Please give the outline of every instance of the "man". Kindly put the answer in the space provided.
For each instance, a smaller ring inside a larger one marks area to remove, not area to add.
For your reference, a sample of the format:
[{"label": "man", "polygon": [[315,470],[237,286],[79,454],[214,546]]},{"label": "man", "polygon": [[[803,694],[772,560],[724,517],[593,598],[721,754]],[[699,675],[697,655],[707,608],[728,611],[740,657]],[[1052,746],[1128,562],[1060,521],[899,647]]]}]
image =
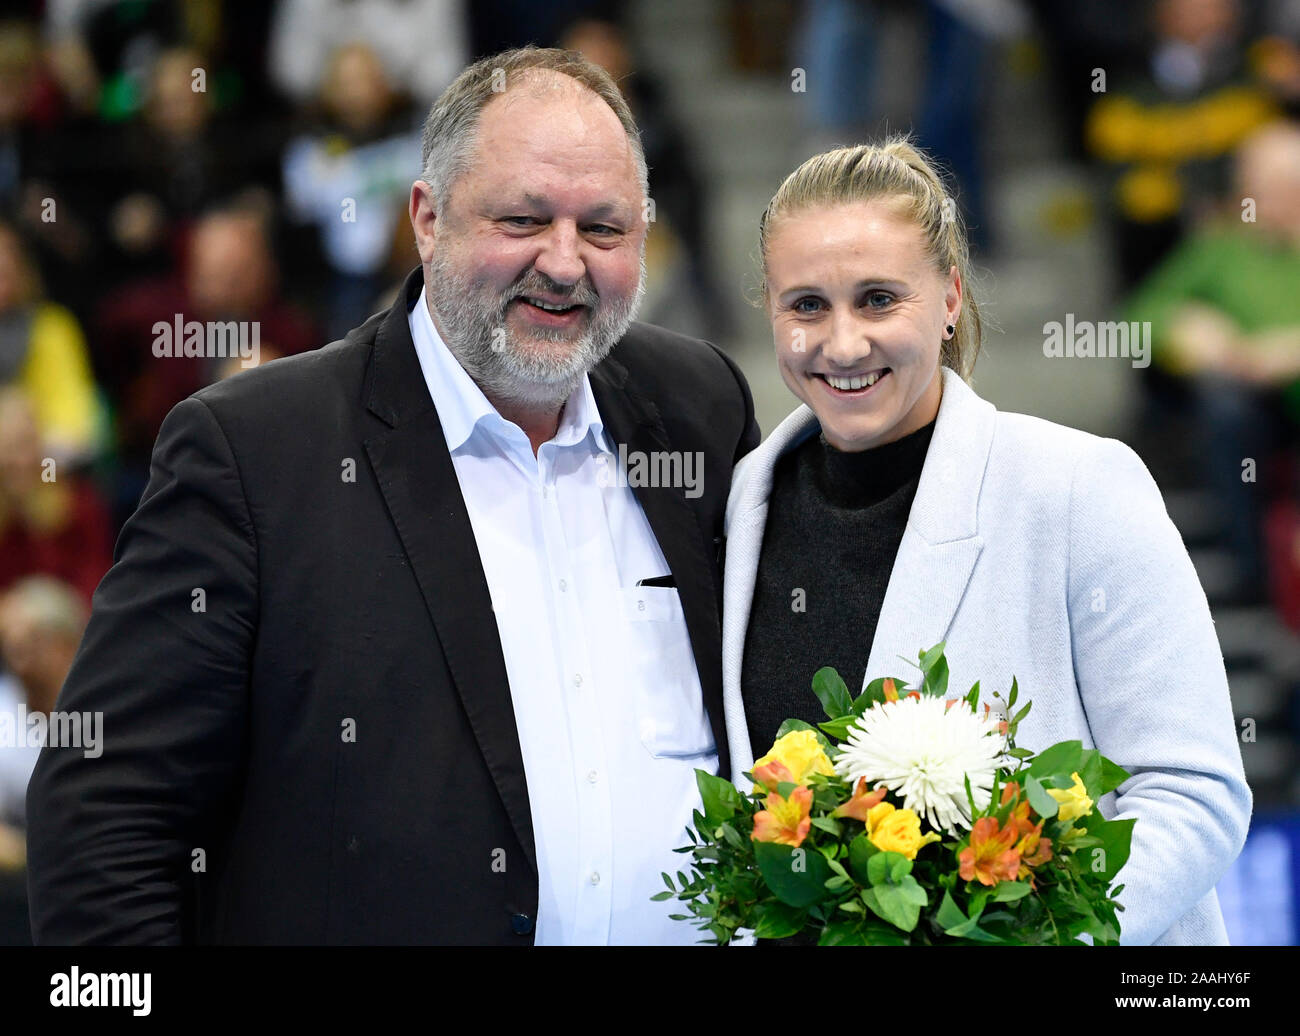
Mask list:
[{"label": "man", "polygon": [[28,793],[31,912],[36,942],[360,943],[693,942],[698,932],[667,920],[668,904],[649,902],[695,805],[694,767],[730,774],[721,698],[718,554],[731,466],[759,440],[748,389],[735,366],[713,347],[630,321],[641,291],[645,171],[634,123],[613,82],[599,69],[560,51],[521,49],[470,66],[434,105],[425,128],[423,178],[413,185],[409,209],[421,260],[393,305],[326,349],[270,363],[199,392],[173,409],[159,434],[150,483],[94,601],[92,618],[59,707],[104,712],[102,758],[45,751]]}]

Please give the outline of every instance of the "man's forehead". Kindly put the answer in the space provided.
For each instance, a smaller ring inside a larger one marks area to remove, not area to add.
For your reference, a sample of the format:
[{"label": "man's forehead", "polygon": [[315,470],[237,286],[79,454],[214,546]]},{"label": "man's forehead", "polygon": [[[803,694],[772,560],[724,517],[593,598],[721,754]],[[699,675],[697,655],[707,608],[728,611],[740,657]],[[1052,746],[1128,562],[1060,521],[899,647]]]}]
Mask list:
[{"label": "man's forehead", "polygon": [[612,147],[606,137],[559,137],[539,131],[527,131],[505,141],[492,134],[481,140],[466,180],[474,195],[490,194],[494,198],[538,205],[553,203],[561,198],[581,201],[590,205],[624,206],[639,204],[640,190],[635,162],[629,149]]}]

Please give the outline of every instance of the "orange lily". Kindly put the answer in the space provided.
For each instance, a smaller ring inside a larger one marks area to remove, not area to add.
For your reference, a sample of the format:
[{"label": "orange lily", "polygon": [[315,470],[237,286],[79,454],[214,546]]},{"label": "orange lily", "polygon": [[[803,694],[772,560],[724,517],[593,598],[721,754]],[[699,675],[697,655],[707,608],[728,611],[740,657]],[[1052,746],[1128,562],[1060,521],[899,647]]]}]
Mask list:
[{"label": "orange lily", "polygon": [[1020,854],[1013,846],[1017,838],[1018,828],[1014,823],[1000,830],[996,817],[982,817],[976,821],[972,829],[969,846],[959,854],[960,875],[965,881],[978,880],[981,884],[992,886],[1001,880],[1015,880],[1020,866]]},{"label": "orange lily", "polygon": [[[1017,840],[1014,848],[1020,856],[1020,864],[1017,875],[1019,879],[1029,878],[1032,887],[1035,883],[1030,868],[1039,866],[1052,858],[1051,840],[1042,836],[1043,820],[1034,825],[1029,818],[1030,807],[1028,801],[1021,801],[1013,810],[1008,820],[1007,827],[1015,831]],[[1003,804],[1010,800],[1004,794]]]},{"label": "orange lily", "polygon": [[866,823],[869,811],[884,799],[887,789],[882,786],[870,792],[866,791],[866,777],[861,777],[858,781],[851,799],[837,807],[830,815],[835,818],[846,817]]},{"label": "orange lily", "polygon": [[808,835],[811,825],[810,815],[813,798],[813,792],[808,787],[797,787],[787,800],[775,792],[768,794],[765,804],[767,808],[755,814],[752,840],[759,842],[774,842],[798,847]]},{"label": "orange lily", "polygon": [[792,773],[785,764],[778,760],[774,760],[769,763],[755,768],[752,772],[756,781],[770,792],[775,792],[781,782],[798,783]]}]

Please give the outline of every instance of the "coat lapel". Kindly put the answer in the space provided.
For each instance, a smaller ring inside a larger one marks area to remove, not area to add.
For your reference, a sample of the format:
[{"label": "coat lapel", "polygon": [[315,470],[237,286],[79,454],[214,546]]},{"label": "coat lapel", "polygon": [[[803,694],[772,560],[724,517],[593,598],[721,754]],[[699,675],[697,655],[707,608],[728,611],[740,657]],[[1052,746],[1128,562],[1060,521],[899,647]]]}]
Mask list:
[{"label": "coat lapel", "polygon": [[[760,446],[740,461],[735,471],[727,506],[725,562],[723,569],[723,702],[731,759],[731,780],[741,787],[741,775],[752,770],[754,746],[750,744],[741,691],[743,655],[767,514],[773,472],[778,457],[819,429],[814,413],[804,404],[780,423]],[[759,746],[761,752],[769,746]]]},{"label": "coat lapel", "polygon": [[[705,549],[701,527],[685,495],[684,486],[658,487],[640,485],[632,487],[677,584],[706,706],[719,755],[719,766],[723,773],[730,762],[721,688],[720,627],[711,560]],[[655,402],[637,393],[629,383],[627,369],[611,355],[590,372],[589,377],[600,415],[615,448],[625,444],[629,455],[673,450]]]},{"label": "coat lapel", "polygon": [[911,679],[918,653],[945,639],[984,543],[977,530],[977,506],[995,424],[996,408],[976,395],[951,369],[943,368],[943,399],[907,525],[893,566],[866,669],[864,684],[881,675]]},{"label": "coat lapel", "polygon": [[486,761],[516,835],[536,874],[537,862],[524,767],[508,679],[487,584],[470,521],[439,419],[425,384],[407,322],[408,307],[423,285],[420,269],[408,278],[400,295],[378,329],[371,356],[366,393],[368,409],[390,427],[365,440],[365,446],[387,506],[414,573],[478,745]]}]

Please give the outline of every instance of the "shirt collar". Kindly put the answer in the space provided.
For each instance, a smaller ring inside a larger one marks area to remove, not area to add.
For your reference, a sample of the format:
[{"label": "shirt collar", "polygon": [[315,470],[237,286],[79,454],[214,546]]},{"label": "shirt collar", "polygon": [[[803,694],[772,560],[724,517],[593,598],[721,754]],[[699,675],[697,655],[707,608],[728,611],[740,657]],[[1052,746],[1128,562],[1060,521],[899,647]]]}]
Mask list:
[{"label": "shirt collar", "polygon": [[[478,430],[496,437],[527,440],[521,428],[503,418],[450,351],[432,320],[423,288],[407,319],[422,372],[439,417],[450,453],[457,452]],[[553,442],[557,446],[579,445],[590,436],[597,449],[612,454],[588,376],[585,372],[580,382],[566,402]]]}]

